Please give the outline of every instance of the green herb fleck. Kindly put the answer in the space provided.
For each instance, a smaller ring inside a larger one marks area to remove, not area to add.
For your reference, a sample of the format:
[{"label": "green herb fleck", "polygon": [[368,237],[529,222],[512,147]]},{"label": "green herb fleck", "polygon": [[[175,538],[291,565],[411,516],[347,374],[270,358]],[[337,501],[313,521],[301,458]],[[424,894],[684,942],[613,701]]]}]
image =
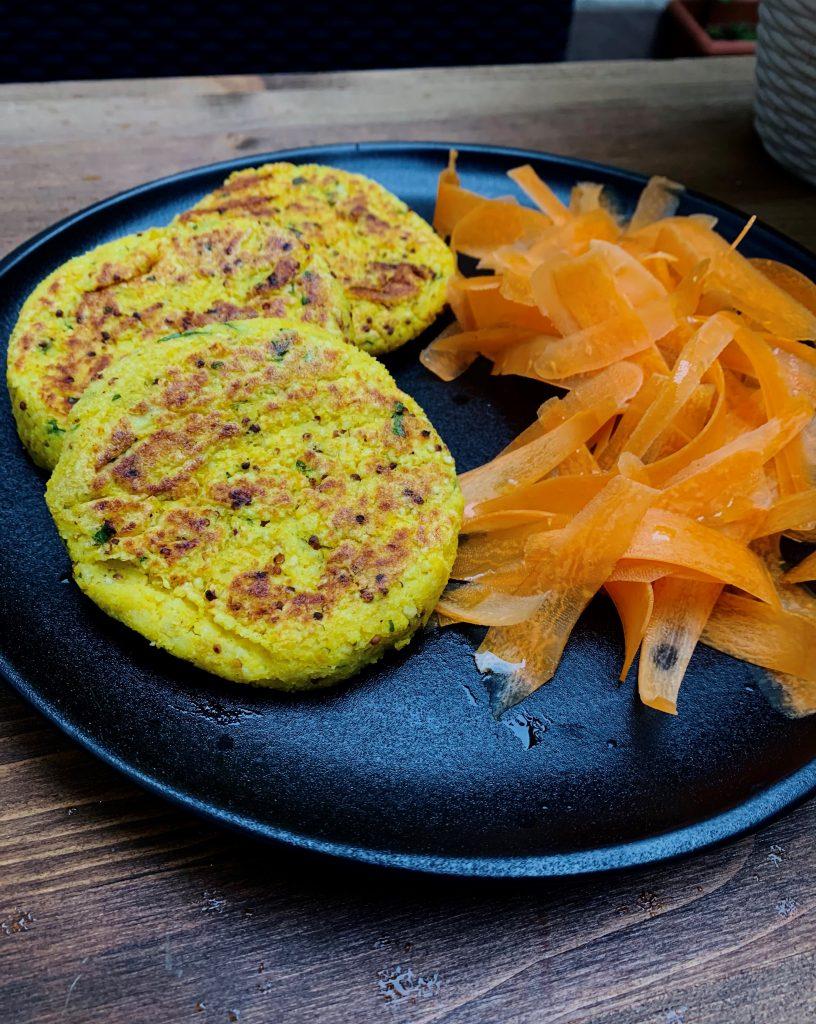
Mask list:
[{"label": "green herb fleck", "polygon": [[100,546],[106,543],[115,535],[116,531],[114,527],[107,521],[105,521],[100,528],[97,529],[92,536],[92,540],[96,546]]},{"label": "green herb fleck", "polygon": [[117,401],[121,399],[121,394],[117,393],[112,396],[111,401],[113,402]]},{"label": "green herb fleck", "polygon": [[186,331],[172,333],[157,339],[156,343],[162,343],[169,340],[196,335],[204,334],[206,332],[199,330],[190,330]]},{"label": "green herb fleck", "polygon": [[222,368],[224,366],[224,362],[220,360],[216,360],[211,363],[211,368],[215,370]]},{"label": "green herb fleck", "polygon": [[391,418],[392,422],[392,431],[396,436],[404,437],[406,433],[403,418],[406,410],[404,405],[399,401],[395,403]]},{"label": "green herb fleck", "polygon": [[310,304],[311,301],[309,297],[305,295],[301,296],[301,305],[305,306]]},{"label": "green herb fleck", "polygon": [[52,418],[47,421],[47,434],[61,434],[65,432],[64,428],[61,428],[57,423],[55,419]]},{"label": "green herb fleck", "polygon": [[295,464],[298,471],[308,476],[314,470],[311,470],[307,463],[300,459],[298,459]]},{"label": "green herb fleck", "polygon": [[395,628],[394,624],[392,620],[388,620],[389,632],[389,633],[393,633],[395,632]]},{"label": "green herb fleck", "polygon": [[292,179],[292,185],[301,185],[306,183],[307,179],[303,176],[297,176]]}]

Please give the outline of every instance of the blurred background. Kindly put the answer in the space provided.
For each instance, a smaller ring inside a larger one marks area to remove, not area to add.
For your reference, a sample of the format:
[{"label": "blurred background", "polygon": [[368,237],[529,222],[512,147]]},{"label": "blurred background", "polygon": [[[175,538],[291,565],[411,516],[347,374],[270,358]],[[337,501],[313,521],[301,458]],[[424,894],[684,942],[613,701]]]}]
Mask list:
[{"label": "blurred background", "polygon": [[432,4],[419,0],[410,6],[364,0],[350,0],[345,4],[316,0],[299,4],[238,0],[218,6],[184,0],[147,0],[121,5],[84,0],[45,2],[38,0],[4,0],[0,8],[0,81],[15,82],[215,74],[297,72],[448,65],[506,64],[580,60],[691,56],[753,52],[759,0],[543,0],[491,6],[441,0]]}]

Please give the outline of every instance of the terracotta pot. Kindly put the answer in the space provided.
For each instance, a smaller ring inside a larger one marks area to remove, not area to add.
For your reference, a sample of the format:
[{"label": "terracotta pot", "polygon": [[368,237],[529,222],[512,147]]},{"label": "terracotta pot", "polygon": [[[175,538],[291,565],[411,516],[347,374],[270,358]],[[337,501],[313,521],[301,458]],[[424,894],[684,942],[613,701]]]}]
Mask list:
[{"label": "terracotta pot", "polygon": [[720,56],[754,54],[756,47],[755,40],[721,38],[721,34],[728,26],[757,25],[759,0],[681,0],[672,0],[667,9],[663,32],[664,48],[670,56]]}]

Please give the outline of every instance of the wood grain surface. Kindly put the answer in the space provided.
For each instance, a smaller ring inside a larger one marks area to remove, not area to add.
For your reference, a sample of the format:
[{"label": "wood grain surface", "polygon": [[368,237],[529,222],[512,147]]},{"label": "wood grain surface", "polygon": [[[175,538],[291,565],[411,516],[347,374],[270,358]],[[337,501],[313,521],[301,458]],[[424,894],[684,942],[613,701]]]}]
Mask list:
[{"label": "wood grain surface", "polygon": [[[807,803],[758,833],[679,863],[604,877],[545,883],[476,883],[366,870],[256,843],[210,827],[134,787],[78,748],[0,684],[0,1019],[6,1024],[160,1024],[164,1022],[478,1024],[800,1024],[816,1020],[816,802]],[[535,147],[665,174],[751,211],[816,248],[816,196],[765,157],[751,130],[752,63],[745,58],[691,62],[589,64],[299,76],[0,86],[0,252],[77,208],[149,178],[235,155],[295,145],[370,139],[442,139]]]}]

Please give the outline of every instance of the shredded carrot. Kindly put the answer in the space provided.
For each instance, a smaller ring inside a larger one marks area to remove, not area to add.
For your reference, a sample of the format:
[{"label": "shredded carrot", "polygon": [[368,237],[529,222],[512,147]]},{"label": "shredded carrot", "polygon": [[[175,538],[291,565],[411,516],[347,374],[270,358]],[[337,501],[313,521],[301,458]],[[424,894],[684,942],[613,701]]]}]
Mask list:
[{"label": "shredded carrot", "polygon": [[554,334],[554,325],[533,305],[523,304],[508,298],[502,291],[503,276],[498,275],[481,278],[469,279],[474,282],[484,282],[481,286],[467,289],[466,297],[475,328],[480,329],[506,325],[526,328],[545,334]]},{"label": "shredded carrot", "polygon": [[684,186],[658,175],[650,179],[640,195],[639,200],[628,226],[628,231],[633,234],[646,226],[674,214],[679,203],[679,198]]},{"label": "shredded carrot", "polygon": [[569,207],[570,213],[581,215],[601,208],[603,186],[597,183],[583,182],[575,185],[571,191]]},{"label": "shredded carrot", "polygon": [[626,444],[623,450],[648,459],[656,457],[655,442],[663,428],[672,421],[692,395],[700,383],[702,376],[733,337],[734,331],[725,320],[716,315],[699,328],[679,354],[673,368],[672,375],[661,388],[650,406],[645,411]]},{"label": "shredded carrot", "polygon": [[798,583],[816,580],[816,553],[812,553],[807,556],[792,569],[785,574],[785,580],[790,583]]},{"label": "shredded carrot", "polygon": [[[522,699],[552,677],[571,631],[591,598],[603,584],[655,494],[654,490],[616,476],[563,530],[554,532],[554,542],[530,555],[528,576],[509,598],[515,602],[537,597],[540,602],[531,616],[506,626],[491,626],[477,656],[477,664],[494,668],[501,663],[505,668],[502,684],[495,697],[495,710],[499,713]],[[601,545],[591,543],[600,530],[607,530],[608,543]]]},{"label": "shredded carrot", "polygon": [[765,670],[770,700],[787,714],[816,713],[816,676],[807,659],[816,635],[816,599],[798,584],[816,578],[816,552],[791,569],[781,561],[779,536],[816,541],[816,284],[783,263],[744,259],[738,248],[756,221],[752,216],[731,244],[717,233],[713,217],[677,215],[683,187],[665,179],[650,180],[628,222],[615,216],[600,184],[580,183],[565,201],[528,165],[508,175],[536,209],[509,199],[487,199],[461,187],[454,155],[440,177],[435,225],[456,251],[479,260],[476,277],[455,276],[448,293],[456,319],[420,356],[426,368],[449,381],[484,356],[495,374],[523,375],[543,384],[537,419],[492,460],[460,477],[466,506],[454,580],[438,604],[440,621],[488,626],[476,664],[500,678],[494,694],[498,714],[552,678],[570,633],[592,596],[604,588],[616,607],[624,633],[623,680],[637,659],[640,700],[660,712],[677,713],[683,677],[698,641],[750,661]]},{"label": "shredded carrot", "polygon": [[530,165],[525,165],[508,172],[508,176],[519,185],[519,186],[554,223],[559,224],[567,220],[570,216],[569,211],[548,186],[536,173]]},{"label": "shredded carrot", "polygon": [[624,633],[625,651],[624,659],[619,679],[624,681],[637,654],[653,611],[654,603],[654,592],[650,582],[615,582],[607,580],[605,587],[615,606],[620,618]]},{"label": "shredded carrot", "polygon": [[812,655],[816,642],[816,623],[813,619],[795,612],[774,608],[735,594],[723,594],[703,631],[704,642],[720,650],[768,669],[793,675],[806,679],[816,687],[816,664]]},{"label": "shredded carrot", "polygon": [[645,631],[639,666],[638,687],[640,699],[646,705],[669,714],[677,714],[677,696],[687,667],[702,630],[722,590],[722,584],[715,582],[697,582],[668,576],[654,583],[654,601],[652,615]]},{"label": "shredded carrot", "polygon": [[816,316],[816,284],[796,269],[777,261],[768,259],[753,258],[748,261],[766,277]]},{"label": "shredded carrot", "polygon": [[752,215],[729,246],[732,250],[736,250],[754,225],[757,219],[756,215]]},{"label": "shredded carrot", "polygon": [[492,462],[462,475],[461,482],[466,508],[466,516],[471,507],[532,483],[545,476],[555,468],[580,444],[586,442],[607,419],[615,414],[618,406],[612,397],[595,409],[579,412],[540,438],[521,448],[498,457]]},{"label": "shredded carrot", "polygon": [[816,489],[810,489],[781,498],[770,507],[763,519],[760,530],[756,533],[756,537],[785,533],[793,531],[810,531],[816,527]]},{"label": "shredded carrot", "polygon": [[476,258],[487,257],[496,248],[513,244],[523,237],[526,232],[534,232],[549,224],[548,218],[525,207],[509,201],[497,200],[484,200],[458,219],[452,230],[450,244],[455,251]]},{"label": "shredded carrot", "polygon": [[809,420],[811,414],[810,410],[803,410],[784,419],[774,417],[761,426],[742,434],[713,452],[695,461],[666,482],[659,505],[698,518],[720,518],[736,504],[743,502],[746,513],[755,507],[752,495],[745,492],[745,482],[782,448],[791,437],[799,433]]},{"label": "shredded carrot", "polygon": [[758,556],[745,545],[732,539],[723,532],[703,525],[697,521],[668,510],[654,508],[648,512],[622,557],[629,559],[659,561],[666,564],[691,569],[739,588],[768,603],[779,604],[772,581]]},{"label": "shredded carrot", "polygon": [[448,165],[440,176],[438,187],[433,226],[443,236],[449,236],[458,221],[468,212],[483,202],[483,197],[461,188],[458,174],[456,170],[457,152],[453,149],[450,153]]},{"label": "shredded carrot", "polygon": [[642,378],[636,367],[629,367],[627,372],[606,375],[603,388],[596,388],[592,403],[587,408],[572,394],[559,401],[567,412],[577,410],[551,429],[522,447],[505,453],[483,466],[462,475],[460,479],[466,507],[465,514],[467,518],[473,507],[534,483],[552,471],[621,409],[637,390]]},{"label": "shredded carrot", "polygon": [[768,331],[793,340],[813,338],[816,333],[816,316],[798,301],[772,281],[740,254],[721,236],[693,217],[676,217],[665,221],[659,233],[660,247],[676,256],[681,273],[689,271],[703,259],[711,261],[704,291],[718,308],[737,310]]}]

